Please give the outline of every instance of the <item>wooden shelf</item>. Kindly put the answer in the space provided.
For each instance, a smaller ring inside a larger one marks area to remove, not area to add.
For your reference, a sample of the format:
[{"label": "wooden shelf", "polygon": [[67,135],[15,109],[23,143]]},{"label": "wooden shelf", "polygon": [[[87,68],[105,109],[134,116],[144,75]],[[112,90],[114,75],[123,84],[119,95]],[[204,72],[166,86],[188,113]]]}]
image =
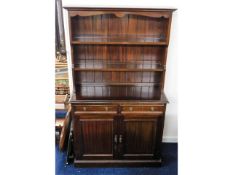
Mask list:
[{"label": "wooden shelf", "polygon": [[122,42],[103,42],[87,41],[72,41],[71,43],[75,45],[75,44],[78,45],[153,45],[166,46],[169,45],[165,42],[126,42],[128,41]]},{"label": "wooden shelf", "polygon": [[132,83],[126,82],[128,83],[124,82],[116,82],[118,83],[114,82],[89,82],[91,83],[87,82],[77,82],[76,85],[81,86],[88,86],[95,87],[110,86],[160,86],[160,83],[152,82],[130,82]]},{"label": "wooden shelf", "polygon": [[163,34],[158,35],[158,34],[153,35],[151,34],[140,34],[134,33],[136,34],[119,34],[115,35],[111,34],[112,35],[96,34],[82,34],[73,36],[72,44],[117,44],[136,45],[167,45],[165,37],[165,35]]},{"label": "wooden shelf", "polygon": [[89,59],[77,59],[76,63],[74,64],[74,68],[78,70],[81,69],[101,69],[105,70],[107,69],[117,71],[135,70],[146,69],[158,71],[162,71],[164,70],[164,66],[162,64],[159,60],[143,60],[145,59],[140,60],[136,60],[136,59],[132,61],[128,60],[124,60],[124,59],[120,57],[115,60],[105,59],[95,59],[97,58]]},{"label": "wooden shelf", "polygon": [[114,71],[117,72],[150,72],[159,71],[161,72],[165,70],[164,68],[148,69],[140,69],[136,68],[132,69],[122,68],[121,69],[115,68],[109,68],[101,69],[85,68],[74,68],[75,71],[103,71],[107,72],[105,71],[110,72]]}]

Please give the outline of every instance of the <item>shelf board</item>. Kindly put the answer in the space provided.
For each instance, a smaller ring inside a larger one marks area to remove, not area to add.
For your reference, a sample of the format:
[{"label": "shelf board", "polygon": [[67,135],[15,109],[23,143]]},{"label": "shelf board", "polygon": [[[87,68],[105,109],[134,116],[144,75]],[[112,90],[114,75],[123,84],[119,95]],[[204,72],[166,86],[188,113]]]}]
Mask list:
[{"label": "shelf board", "polygon": [[71,43],[75,45],[155,45],[166,46],[168,45],[165,41],[161,42],[126,42],[128,41],[122,42],[101,42],[97,41],[99,42],[91,41],[72,41]]},{"label": "shelf board", "polygon": [[166,38],[164,34],[141,34],[137,33],[133,34],[129,34],[125,33],[126,34],[82,34],[74,35],[72,38],[72,44],[115,44],[142,45],[167,45],[166,40]]},{"label": "shelf board", "polygon": [[165,68],[165,66],[161,63],[157,61],[157,62],[154,60],[139,60],[123,61],[119,61],[123,59],[119,58],[118,61],[117,61],[102,59],[98,59],[92,58],[94,59],[77,59],[76,63],[74,65],[75,70],[80,70],[85,69],[89,71],[90,70],[96,69],[99,70],[112,71],[110,70],[117,71],[129,71],[127,70],[134,71],[146,70],[155,71],[163,71]]},{"label": "shelf board", "polygon": [[129,69],[125,68],[97,68],[99,69],[95,68],[79,68],[75,67],[74,70],[77,71],[103,71],[107,72],[105,71],[109,72],[108,71],[112,72],[110,71],[123,72],[148,72],[146,71],[150,72],[154,72],[159,71],[161,72],[165,70],[164,68],[159,68],[149,69],[135,68],[131,69],[133,68]]},{"label": "shelf board", "polygon": [[77,82],[76,85],[81,86],[89,86],[94,87],[101,86],[99,87],[106,86],[160,86],[160,84],[159,83],[151,82],[130,82],[126,83],[120,82],[90,82],[92,83],[85,82],[79,83],[81,82]]}]

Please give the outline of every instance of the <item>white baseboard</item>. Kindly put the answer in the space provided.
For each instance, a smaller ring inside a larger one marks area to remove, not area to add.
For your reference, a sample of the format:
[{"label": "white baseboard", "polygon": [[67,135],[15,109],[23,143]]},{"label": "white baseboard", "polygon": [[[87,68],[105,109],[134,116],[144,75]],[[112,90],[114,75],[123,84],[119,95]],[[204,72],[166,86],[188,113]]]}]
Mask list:
[{"label": "white baseboard", "polygon": [[163,138],[163,142],[168,143],[177,143],[178,141],[177,137],[174,137],[170,136],[172,137],[168,136],[164,136]]}]

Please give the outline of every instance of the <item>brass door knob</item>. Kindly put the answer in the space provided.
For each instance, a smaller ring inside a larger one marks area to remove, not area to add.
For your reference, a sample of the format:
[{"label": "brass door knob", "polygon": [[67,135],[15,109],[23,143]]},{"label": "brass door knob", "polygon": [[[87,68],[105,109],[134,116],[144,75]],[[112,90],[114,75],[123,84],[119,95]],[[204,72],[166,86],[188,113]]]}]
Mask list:
[{"label": "brass door knob", "polygon": [[86,111],[86,107],[83,107],[83,111]]},{"label": "brass door knob", "polygon": [[133,107],[130,107],[129,110],[132,111],[133,111]]},{"label": "brass door knob", "polygon": [[108,111],[108,107],[105,107],[105,111]]},{"label": "brass door knob", "polygon": [[119,143],[123,143],[122,142],[123,138],[122,140],[122,135],[120,135],[119,138]]},{"label": "brass door knob", "polygon": [[151,107],[151,111],[154,111],[154,107]]}]

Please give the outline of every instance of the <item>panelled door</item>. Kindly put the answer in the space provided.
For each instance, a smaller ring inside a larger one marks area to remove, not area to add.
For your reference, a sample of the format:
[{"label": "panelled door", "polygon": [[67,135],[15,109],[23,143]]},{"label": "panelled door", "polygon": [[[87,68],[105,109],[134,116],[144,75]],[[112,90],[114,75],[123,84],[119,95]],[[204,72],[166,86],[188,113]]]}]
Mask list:
[{"label": "panelled door", "polygon": [[116,156],[116,146],[114,141],[114,137],[116,134],[116,116],[113,114],[107,114],[101,113],[103,114],[81,114],[75,115],[73,119],[74,121],[74,147],[76,159],[83,160],[94,159],[98,160],[103,159],[114,159]]},{"label": "panelled door", "polygon": [[161,127],[160,123],[162,122],[162,116],[149,115],[137,114],[126,114],[121,116],[121,118],[119,122],[121,127],[119,133],[119,144],[120,158],[123,159],[152,159],[160,157],[160,146],[162,134],[160,126]]}]

